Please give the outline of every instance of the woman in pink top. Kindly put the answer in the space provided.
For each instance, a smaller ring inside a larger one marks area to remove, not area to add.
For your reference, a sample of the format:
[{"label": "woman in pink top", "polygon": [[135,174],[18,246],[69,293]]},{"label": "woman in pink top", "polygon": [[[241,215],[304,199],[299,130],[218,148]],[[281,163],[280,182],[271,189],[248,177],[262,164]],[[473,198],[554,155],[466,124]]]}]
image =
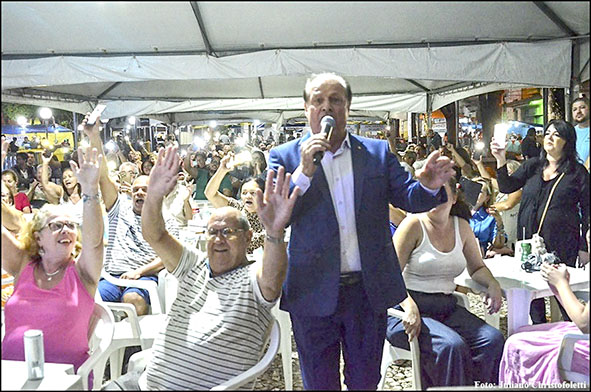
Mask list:
[{"label": "woman in pink top", "polygon": [[[530,387],[563,383],[558,367],[558,356],[563,336],[568,333],[575,334],[585,333],[589,335],[589,301],[585,304],[581,303],[573,292],[569,284],[569,274],[565,264],[553,265],[545,263],[541,267],[540,276],[548,282],[550,288],[562,305],[572,321],[564,321],[546,324],[529,325],[522,327],[507,339],[500,366],[499,381],[500,386],[528,383]],[[589,375],[590,344],[588,340],[581,340],[575,344],[571,368],[575,372]],[[591,245],[589,237],[589,231],[587,231],[587,243]]]},{"label": "woman in pink top", "polygon": [[98,182],[102,157],[97,155],[96,149],[83,151],[80,147],[78,151],[80,167],[72,160],[70,164],[80,183],[84,197],[83,220],[92,224],[85,224],[81,234],[78,229],[78,224],[63,207],[48,204],[36,212],[32,220],[25,225],[18,238],[2,226],[2,241],[1,250],[2,268],[14,277],[14,292],[5,305],[5,335],[2,345],[2,359],[24,360],[23,334],[28,329],[39,329],[43,331],[46,362],[73,364],[76,370],[88,357],[88,327],[94,304],[94,297],[102,267],[103,253],[103,220],[98,195]]}]

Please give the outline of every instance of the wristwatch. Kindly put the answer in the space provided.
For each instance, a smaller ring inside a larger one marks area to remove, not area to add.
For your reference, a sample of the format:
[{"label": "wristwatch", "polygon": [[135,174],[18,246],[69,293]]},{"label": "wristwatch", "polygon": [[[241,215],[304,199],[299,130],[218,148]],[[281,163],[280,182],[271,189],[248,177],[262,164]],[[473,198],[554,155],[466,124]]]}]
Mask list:
[{"label": "wristwatch", "polygon": [[284,238],[280,238],[271,236],[269,234],[265,234],[265,239],[270,242],[276,244],[281,244],[285,243],[285,242]]},{"label": "wristwatch", "polygon": [[90,201],[88,200],[93,200],[100,201],[100,198],[98,193],[94,195],[88,195],[83,193],[82,196],[82,201],[85,202]]}]

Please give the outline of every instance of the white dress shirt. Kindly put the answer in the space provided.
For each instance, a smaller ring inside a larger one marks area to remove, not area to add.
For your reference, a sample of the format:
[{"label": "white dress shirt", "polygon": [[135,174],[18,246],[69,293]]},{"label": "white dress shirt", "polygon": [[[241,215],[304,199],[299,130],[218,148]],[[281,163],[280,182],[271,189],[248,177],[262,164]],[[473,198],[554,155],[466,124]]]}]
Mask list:
[{"label": "white dress shirt", "polygon": [[[325,151],[321,164],[325,174],[333,204],[339,227],[339,231],[341,255],[341,273],[361,271],[361,265],[355,215],[354,175],[352,163],[352,155],[349,134],[348,132],[342,144],[334,154],[330,151]],[[309,189],[311,179],[304,174],[299,166],[292,175],[292,182],[299,187],[302,196]],[[422,188],[434,196],[440,191],[430,189],[420,184]]]},{"label": "white dress shirt", "polygon": [[[341,254],[341,273],[361,271],[361,265],[359,247],[356,227],[354,195],[354,179],[349,135],[348,132],[341,146],[334,154],[327,150],[324,154],[321,164],[325,174],[333,204],[339,227],[339,234]],[[310,185],[310,179],[298,168],[293,174],[292,179],[295,185],[300,187],[302,194],[306,192]]]}]

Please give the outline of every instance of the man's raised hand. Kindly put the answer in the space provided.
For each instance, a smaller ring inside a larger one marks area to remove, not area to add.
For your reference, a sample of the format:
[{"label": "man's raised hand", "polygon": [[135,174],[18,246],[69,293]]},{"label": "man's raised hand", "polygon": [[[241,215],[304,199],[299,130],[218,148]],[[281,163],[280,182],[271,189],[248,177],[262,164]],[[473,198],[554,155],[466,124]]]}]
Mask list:
[{"label": "man's raised hand", "polygon": [[177,153],[178,148],[175,146],[170,146],[166,148],[162,148],[159,150],[157,160],[150,173],[148,191],[148,195],[152,195],[158,197],[163,197],[169,194],[175,186],[178,178],[179,164],[179,157]]},{"label": "man's raised hand", "polygon": [[290,184],[291,174],[285,174],[284,166],[280,166],[277,173],[277,178],[274,184],[275,171],[271,170],[268,171],[266,181],[264,194],[259,188],[256,193],[257,211],[259,218],[263,224],[267,233],[272,236],[281,236],[285,227],[289,221],[291,214],[299,193],[299,187],[295,186],[290,195]]},{"label": "man's raised hand", "polygon": [[430,189],[434,190],[438,189],[446,183],[451,177],[455,175],[455,171],[453,168],[454,162],[447,157],[441,155],[439,151],[433,151],[427,158],[424,167],[416,173],[416,177],[422,185]]}]

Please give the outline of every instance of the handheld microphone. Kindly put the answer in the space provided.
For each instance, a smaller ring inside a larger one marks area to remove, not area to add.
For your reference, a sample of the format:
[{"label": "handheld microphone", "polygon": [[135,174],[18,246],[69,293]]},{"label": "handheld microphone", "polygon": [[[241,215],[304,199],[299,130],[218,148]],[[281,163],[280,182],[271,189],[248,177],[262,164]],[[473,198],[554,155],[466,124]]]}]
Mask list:
[{"label": "handheld microphone", "polygon": [[[335,125],[335,119],[331,116],[326,116],[321,119],[321,132],[327,133],[327,139],[330,140],[331,136],[333,130]],[[323,151],[319,151],[314,154],[313,161],[316,166],[320,166],[324,153]]]}]

